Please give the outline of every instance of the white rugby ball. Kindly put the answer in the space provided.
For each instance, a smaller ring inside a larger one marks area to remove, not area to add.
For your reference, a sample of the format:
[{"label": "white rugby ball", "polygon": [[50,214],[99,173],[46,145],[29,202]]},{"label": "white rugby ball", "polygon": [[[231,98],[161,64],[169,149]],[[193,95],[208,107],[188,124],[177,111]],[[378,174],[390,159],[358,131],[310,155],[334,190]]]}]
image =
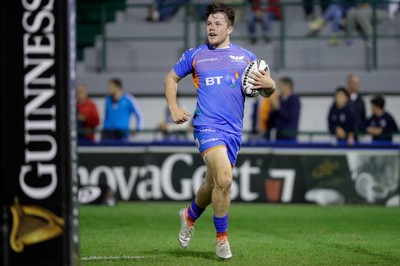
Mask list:
[{"label": "white rugby ball", "polygon": [[248,76],[253,72],[258,72],[262,69],[269,73],[270,73],[270,70],[268,65],[265,60],[261,59],[257,59],[249,63],[244,70],[242,74],[242,90],[245,96],[250,97],[255,97],[259,95],[260,95],[267,98],[275,91],[275,88],[268,88],[260,90],[253,90],[253,85],[248,82],[253,80]]}]

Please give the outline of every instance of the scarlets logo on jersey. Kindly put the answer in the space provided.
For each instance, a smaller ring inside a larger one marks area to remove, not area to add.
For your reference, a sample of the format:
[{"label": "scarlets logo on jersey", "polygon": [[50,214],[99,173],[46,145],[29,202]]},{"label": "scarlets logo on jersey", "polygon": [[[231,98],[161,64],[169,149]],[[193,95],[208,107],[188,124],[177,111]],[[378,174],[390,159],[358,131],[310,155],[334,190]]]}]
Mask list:
[{"label": "scarlets logo on jersey", "polygon": [[231,58],[231,62],[245,62],[244,57],[245,56],[238,56],[230,55],[229,57]]}]

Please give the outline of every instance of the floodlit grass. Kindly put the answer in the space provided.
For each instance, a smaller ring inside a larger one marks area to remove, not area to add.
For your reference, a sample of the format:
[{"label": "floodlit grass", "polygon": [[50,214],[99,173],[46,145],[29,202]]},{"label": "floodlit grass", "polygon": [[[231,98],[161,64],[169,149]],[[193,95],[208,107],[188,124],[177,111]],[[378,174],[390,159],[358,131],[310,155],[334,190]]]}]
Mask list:
[{"label": "floodlit grass", "polygon": [[230,212],[229,236],[233,257],[228,261],[220,261],[215,254],[215,231],[212,221],[212,208],[210,207],[196,223],[196,232],[189,247],[185,250],[180,248],[177,237],[180,225],[178,218],[178,210],[189,203],[119,203],[116,207],[96,206],[82,206],[80,216],[80,232],[82,265],[219,265],[223,263],[235,265],[400,265],[400,209],[375,206],[347,206],[321,207],[313,205],[291,205],[243,204],[233,203]]}]

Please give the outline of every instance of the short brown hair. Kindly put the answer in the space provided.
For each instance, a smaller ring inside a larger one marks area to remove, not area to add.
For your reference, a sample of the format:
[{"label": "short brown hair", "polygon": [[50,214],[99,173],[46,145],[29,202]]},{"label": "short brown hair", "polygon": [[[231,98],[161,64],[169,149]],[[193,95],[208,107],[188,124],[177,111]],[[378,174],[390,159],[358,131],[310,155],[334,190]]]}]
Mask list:
[{"label": "short brown hair", "polygon": [[376,95],[371,99],[370,103],[374,105],[380,108],[380,109],[384,109],[385,104],[385,100],[383,96],[381,95]]},{"label": "short brown hair", "polygon": [[280,79],[280,83],[281,82],[285,84],[292,90],[294,89],[294,82],[292,78],[288,77],[283,77]]},{"label": "short brown hair", "polygon": [[223,3],[212,3],[207,6],[206,14],[206,18],[207,18],[211,15],[218,13],[223,13],[225,14],[227,18],[229,23],[228,24],[230,23],[230,27],[234,25],[235,16],[235,12],[233,8]]},{"label": "short brown hair", "polygon": [[118,78],[111,78],[109,81],[109,82],[114,84],[115,85],[119,88],[121,89],[123,88],[122,81]]},{"label": "short brown hair", "polygon": [[349,92],[348,91],[345,87],[341,86],[340,86],[338,87],[337,87],[335,91],[335,95],[341,92],[344,93],[347,98],[351,97],[350,96]]}]

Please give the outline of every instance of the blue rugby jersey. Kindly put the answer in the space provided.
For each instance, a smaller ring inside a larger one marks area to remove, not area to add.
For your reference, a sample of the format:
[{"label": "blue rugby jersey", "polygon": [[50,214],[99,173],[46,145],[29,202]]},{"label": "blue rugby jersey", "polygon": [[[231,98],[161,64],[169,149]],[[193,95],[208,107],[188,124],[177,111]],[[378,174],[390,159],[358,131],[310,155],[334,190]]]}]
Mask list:
[{"label": "blue rugby jersey", "polygon": [[143,128],[143,120],[141,112],[133,96],[128,93],[123,93],[118,101],[114,102],[111,96],[106,96],[105,109],[105,116],[103,128],[106,130],[111,130],[115,129],[127,131],[129,130],[129,126],[130,120],[132,113],[136,118],[136,130],[139,131]]},{"label": "blue rugby jersey", "polygon": [[215,49],[206,44],[188,50],[184,52],[180,60],[175,64],[174,69],[175,73],[181,78],[189,74],[192,74],[194,84],[197,90],[198,96],[196,109],[193,119],[193,126],[209,126],[237,134],[241,134],[243,126],[244,106],[244,96],[242,92],[241,79],[241,74],[249,62],[257,59],[254,53],[234,44],[230,44],[228,48]]}]

